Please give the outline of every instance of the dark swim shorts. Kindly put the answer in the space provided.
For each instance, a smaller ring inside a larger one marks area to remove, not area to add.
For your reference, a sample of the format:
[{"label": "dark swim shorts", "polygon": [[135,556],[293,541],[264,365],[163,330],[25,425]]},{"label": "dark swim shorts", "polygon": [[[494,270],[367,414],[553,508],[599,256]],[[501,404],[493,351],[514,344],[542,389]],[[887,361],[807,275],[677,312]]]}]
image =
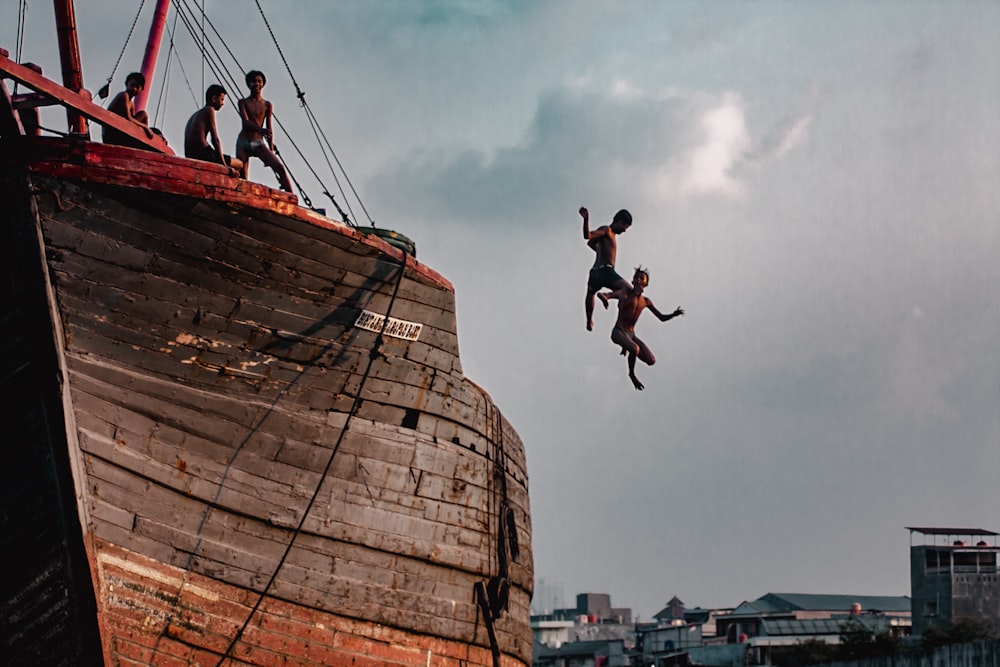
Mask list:
[{"label": "dark swim shorts", "polygon": [[590,271],[589,275],[588,288],[592,291],[596,291],[601,288],[612,288],[623,279],[614,269],[613,265],[594,266]]},{"label": "dark swim shorts", "polygon": [[[203,146],[195,151],[187,152],[186,157],[193,159],[220,164],[218,154],[213,147],[207,146]],[[230,160],[230,156],[224,155],[225,165],[228,165]]]}]

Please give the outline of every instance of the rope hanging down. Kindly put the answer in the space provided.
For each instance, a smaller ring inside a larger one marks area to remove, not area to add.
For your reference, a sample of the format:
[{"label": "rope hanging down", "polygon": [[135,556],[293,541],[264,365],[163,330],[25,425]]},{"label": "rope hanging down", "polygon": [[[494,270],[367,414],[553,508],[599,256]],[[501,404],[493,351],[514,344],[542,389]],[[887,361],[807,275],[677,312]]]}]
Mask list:
[{"label": "rope hanging down", "polygon": [[109,95],[110,89],[110,85],[117,70],[120,64],[124,54],[135,28],[140,15],[144,6],[145,0],[141,0],[139,7],[122,48],[115,63],[111,73],[108,77],[105,85],[100,88],[98,92],[100,99],[106,99]]},{"label": "rope hanging down", "polygon": [[337,440],[332,449],[312,495],[276,567],[243,624],[231,640],[215,667],[220,667],[230,655],[249,625],[272,586],[289,555],[318,497],[323,484],[327,477],[352,420],[361,404],[363,391],[375,360],[381,356],[381,348],[383,344],[385,331],[405,272],[408,256],[407,252],[403,250],[399,272],[381,329],[372,348],[369,350],[368,363],[360,382],[351,407]]},{"label": "rope hanging down", "polygon": [[[381,329],[368,355],[368,363],[360,382],[351,407],[310,499],[283,553],[263,590],[259,592],[258,598],[243,623],[220,656],[216,667],[220,667],[231,654],[236,644],[243,635],[269,592],[288,557],[319,495],[323,483],[327,477],[352,419],[360,406],[363,391],[375,360],[382,356],[381,349],[384,342],[384,337],[407,265],[408,253],[403,250],[398,274]],[[210,514],[217,506],[226,481],[239,455],[270,415],[287,392],[294,386],[310,367],[306,365],[279,393],[243,439],[227,462],[213,498],[206,508],[196,531],[197,540],[190,552],[184,566],[185,574],[178,592],[173,601],[174,606],[157,640],[156,645],[169,635],[169,629],[178,615],[178,608],[181,592],[187,585],[194,561],[204,540],[203,532]],[[316,357],[318,359],[335,344],[330,341]]]},{"label": "rope hanging down", "polygon": [[[322,188],[324,193],[334,205],[345,224],[356,226],[350,218],[354,216],[347,195],[328,154],[328,150],[346,181],[354,198],[360,205],[370,224],[374,227],[374,223],[340,162],[305,99],[305,95],[294,76],[271,26],[258,0],[257,6],[266,27],[296,90],[296,95],[305,111],[307,119],[343,201],[347,202],[347,212],[342,208],[276,114],[273,119]],[[226,61],[234,63],[237,71],[241,72],[245,70],[214,24],[206,15],[203,8],[191,7],[191,0],[172,0],[177,12],[189,34],[200,46],[203,60],[221,83],[231,90],[237,90],[243,86],[226,65]],[[282,159],[285,167],[299,192],[304,204],[311,208],[312,204],[300,181],[296,178],[286,161]],[[213,40],[199,40],[198,36],[206,24],[214,36]],[[226,58],[215,45],[216,41],[224,47]],[[234,113],[239,113],[235,105],[230,105]],[[197,25],[200,18],[202,26]]]},{"label": "rope hanging down", "polygon": [[[351,208],[348,198],[327,153],[332,156],[345,180],[354,198],[358,203],[370,224],[374,227],[374,222],[349,178],[343,166],[322,130],[305,97],[305,93],[299,85],[272,28],[264,12],[259,0],[254,1],[296,91],[296,96],[306,113],[307,119],[319,144],[322,154],[342,196],[352,216],[356,219]],[[346,223],[351,224],[347,216],[328,189],[324,186],[324,194],[331,200]],[[322,179],[313,171],[314,175],[322,186]],[[288,135],[283,125],[278,122],[283,131]],[[310,163],[298,151],[308,166]]]}]

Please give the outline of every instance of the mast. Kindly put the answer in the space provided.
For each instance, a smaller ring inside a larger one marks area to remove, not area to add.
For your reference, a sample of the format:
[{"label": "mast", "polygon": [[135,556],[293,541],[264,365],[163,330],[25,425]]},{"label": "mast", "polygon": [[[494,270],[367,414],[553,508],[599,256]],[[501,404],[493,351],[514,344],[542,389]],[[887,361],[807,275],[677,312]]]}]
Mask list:
[{"label": "mast", "polygon": [[[82,68],[75,21],[75,14],[72,0],[54,0],[54,6],[64,87],[74,92],[82,94],[83,90]],[[70,133],[86,135],[88,131],[87,120],[80,112],[67,106],[67,116]]]},{"label": "mast", "polygon": [[134,103],[136,112],[145,109],[151,86],[158,54],[166,21],[170,0],[158,0],[151,25],[141,70],[146,82],[144,89],[137,94]]}]

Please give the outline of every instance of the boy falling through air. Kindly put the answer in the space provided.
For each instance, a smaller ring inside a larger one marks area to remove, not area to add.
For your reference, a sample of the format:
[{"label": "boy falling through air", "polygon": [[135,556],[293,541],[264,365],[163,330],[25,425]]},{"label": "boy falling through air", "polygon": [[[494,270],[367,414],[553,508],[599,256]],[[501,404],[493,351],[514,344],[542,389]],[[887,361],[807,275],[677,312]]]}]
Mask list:
[{"label": "boy falling through air", "polygon": [[[588,331],[593,330],[594,297],[601,288],[607,288],[613,290],[626,289],[630,287],[629,283],[614,270],[617,248],[617,235],[626,232],[632,224],[632,216],[625,208],[616,213],[610,225],[602,226],[591,232],[589,228],[589,210],[582,206],[579,211],[583,221],[583,237],[596,254],[594,264],[589,273],[587,291],[585,299],[586,327]],[[602,301],[607,308],[606,301]]]},{"label": "boy falling through air", "polygon": [[246,74],[246,82],[251,94],[238,102],[238,107],[242,122],[242,129],[237,139],[236,156],[243,164],[242,178],[247,178],[249,157],[257,157],[273,170],[279,181],[281,189],[291,193],[292,187],[286,169],[274,151],[272,124],[273,107],[271,102],[262,97],[262,90],[267,81],[263,73],[257,70],[252,70]]},{"label": "boy falling through air", "polygon": [[643,295],[644,289],[648,286],[649,278],[648,271],[638,266],[635,271],[631,286],[610,292],[597,295],[606,307],[608,298],[615,298],[619,300],[617,321],[612,331],[611,340],[622,348],[622,355],[628,355],[629,376],[636,390],[643,390],[644,386],[635,375],[635,362],[637,358],[650,366],[655,363],[655,358],[649,347],[635,335],[634,327],[643,310],[647,308],[663,322],[675,317],[684,315],[684,310],[679,307],[670,314],[663,314],[654,306],[653,302]]}]

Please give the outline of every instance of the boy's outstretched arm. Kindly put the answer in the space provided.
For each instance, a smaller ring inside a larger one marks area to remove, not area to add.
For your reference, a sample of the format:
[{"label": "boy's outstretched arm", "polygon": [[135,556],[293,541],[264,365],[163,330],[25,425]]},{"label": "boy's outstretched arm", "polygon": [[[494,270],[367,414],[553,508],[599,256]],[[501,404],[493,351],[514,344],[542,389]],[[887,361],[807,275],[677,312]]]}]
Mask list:
[{"label": "boy's outstretched arm", "polygon": [[664,314],[659,311],[651,301],[647,299],[646,307],[662,322],[684,315],[684,310],[679,307],[669,314]]}]

